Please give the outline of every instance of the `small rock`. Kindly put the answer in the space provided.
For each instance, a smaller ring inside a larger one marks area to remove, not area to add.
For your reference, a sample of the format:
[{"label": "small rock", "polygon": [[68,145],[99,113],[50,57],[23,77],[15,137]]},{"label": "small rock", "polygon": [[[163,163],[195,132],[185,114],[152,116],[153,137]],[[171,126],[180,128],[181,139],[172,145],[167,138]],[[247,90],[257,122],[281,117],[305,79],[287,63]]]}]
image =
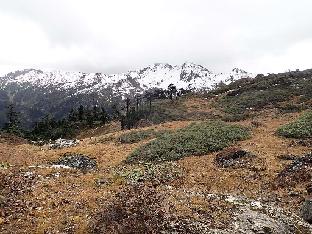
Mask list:
[{"label": "small rock", "polygon": [[72,169],[72,167],[63,165],[53,165],[49,168],[63,169]]},{"label": "small rock", "polygon": [[251,125],[256,128],[261,127],[264,125],[260,122],[256,121],[253,121],[252,120]]},{"label": "small rock", "polygon": [[111,180],[104,178],[100,178],[95,181],[95,182],[98,187],[110,185],[112,182]]},{"label": "small rock", "polygon": [[296,160],[298,157],[296,155],[288,154],[290,155],[286,154],[281,155],[277,156],[278,159],[283,160]]},{"label": "small rock", "polygon": [[311,184],[307,186],[306,190],[309,195],[312,195],[312,185]]},{"label": "small rock", "polygon": [[301,211],[301,215],[304,220],[311,224],[312,224],[312,200],[308,199],[302,204]]},{"label": "small rock", "polygon": [[295,191],[290,191],[288,194],[289,196],[294,197],[300,196],[300,193]]},{"label": "small rock", "polygon": [[4,219],[0,217],[0,224],[1,226],[4,222]]},{"label": "small rock", "polygon": [[0,195],[0,205],[5,203],[6,199],[4,196]]},{"label": "small rock", "polygon": [[260,202],[258,201],[253,201],[252,203],[251,201],[251,206],[258,209],[262,209],[262,206]]}]

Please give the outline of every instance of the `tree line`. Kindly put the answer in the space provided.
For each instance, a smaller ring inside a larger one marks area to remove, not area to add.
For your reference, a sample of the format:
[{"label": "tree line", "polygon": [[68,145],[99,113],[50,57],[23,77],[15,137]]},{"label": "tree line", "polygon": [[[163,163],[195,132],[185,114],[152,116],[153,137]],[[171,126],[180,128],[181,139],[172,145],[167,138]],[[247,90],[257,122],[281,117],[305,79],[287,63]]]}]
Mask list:
[{"label": "tree line", "polygon": [[128,97],[124,98],[121,102],[115,103],[108,106],[100,106],[96,104],[89,106],[80,105],[76,108],[72,108],[64,118],[58,120],[49,114],[42,118],[40,121],[36,122],[31,130],[23,130],[20,125],[22,114],[17,112],[15,106],[12,104],[8,105],[7,112],[7,123],[3,126],[2,130],[8,133],[14,134],[31,140],[54,140],[60,138],[74,138],[81,130],[105,125],[113,121],[118,121],[122,130],[125,129],[131,129],[137,127],[140,121],[148,118],[153,111],[153,101],[159,99],[177,99],[178,97],[190,92],[190,90],[178,89],[171,83],[166,90],[160,89],[155,89],[148,91],[143,94],[139,94],[132,98]]}]

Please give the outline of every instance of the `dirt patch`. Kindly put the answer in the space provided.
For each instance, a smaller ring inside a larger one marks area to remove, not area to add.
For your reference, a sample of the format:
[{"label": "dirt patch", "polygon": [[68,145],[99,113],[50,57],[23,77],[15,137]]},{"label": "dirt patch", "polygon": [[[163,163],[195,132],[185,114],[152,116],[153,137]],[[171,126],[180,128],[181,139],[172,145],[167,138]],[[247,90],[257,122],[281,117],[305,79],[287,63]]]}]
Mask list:
[{"label": "dirt patch", "polygon": [[29,225],[32,221],[29,216],[37,207],[39,203],[32,203],[26,200],[26,196],[32,192],[32,186],[36,183],[37,179],[33,173],[29,172],[21,171],[15,169],[7,174],[0,174],[0,216],[3,220],[3,224],[11,224],[7,230],[5,226],[0,229],[0,233],[20,233],[20,230]]},{"label": "dirt patch", "polygon": [[27,142],[28,141],[20,137],[10,134],[4,133],[0,133],[0,143],[3,143],[15,145],[26,144]]},{"label": "dirt patch", "polygon": [[115,198],[112,202],[107,204],[103,207],[103,211],[96,214],[90,228],[91,229],[90,233],[158,233],[164,229],[165,214],[165,210],[163,210],[162,204],[164,200],[164,195],[160,193],[152,186],[145,186],[143,183],[138,185],[125,187],[123,190],[116,194]]}]

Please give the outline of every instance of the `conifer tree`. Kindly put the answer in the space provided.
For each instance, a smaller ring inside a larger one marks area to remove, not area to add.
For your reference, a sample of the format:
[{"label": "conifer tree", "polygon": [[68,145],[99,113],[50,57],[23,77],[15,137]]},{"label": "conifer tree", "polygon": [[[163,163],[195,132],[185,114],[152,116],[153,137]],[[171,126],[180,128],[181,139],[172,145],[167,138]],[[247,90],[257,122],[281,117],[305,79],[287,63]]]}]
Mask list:
[{"label": "conifer tree", "polygon": [[69,115],[68,116],[68,120],[72,122],[73,122],[77,121],[78,113],[72,108],[70,111]]},{"label": "conifer tree", "polygon": [[93,125],[93,116],[92,111],[88,109],[86,112],[86,121],[89,127],[92,127]]},{"label": "conifer tree", "polygon": [[105,125],[107,123],[108,119],[108,115],[104,107],[101,107],[100,119],[103,125]]},{"label": "conifer tree", "polygon": [[17,113],[13,104],[9,104],[7,108],[7,121],[9,121],[5,124],[3,129],[8,132],[11,133],[20,134],[21,132],[20,128],[19,127],[20,122],[19,118],[19,114],[18,111]]},{"label": "conifer tree", "polygon": [[99,106],[95,105],[93,107],[93,114],[92,112],[93,116],[93,121],[97,121],[99,118],[98,107]]},{"label": "conifer tree", "polygon": [[121,114],[119,110],[118,106],[115,102],[111,107],[111,115],[113,119],[119,119]]},{"label": "conifer tree", "polygon": [[80,105],[78,109],[78,118],[80,121],[84,120],[85,112],[83,105]]},{"label": "conifer tree", "polygon": [[177,90],[176,86],[172,84],[171,83],[168,87],[169,98],[172,100],[174,95],[176,94]]},{"label": "conifer tree", "polygon": [[151,93],[147,93],[146,96],[147,101],[148,105],[149,113],[151,113],[152,109],[152,94]]},{"label": "conifer tree", "polygon": [[126,114],[130,113],[129,112],[130,103],[130,99],[128,98],[126,98]]},{"label": "conifer tree", "polygon": [[121,115],[120,118],[121,130],[124,130],[126,127],[126,117],[123,115]]}]

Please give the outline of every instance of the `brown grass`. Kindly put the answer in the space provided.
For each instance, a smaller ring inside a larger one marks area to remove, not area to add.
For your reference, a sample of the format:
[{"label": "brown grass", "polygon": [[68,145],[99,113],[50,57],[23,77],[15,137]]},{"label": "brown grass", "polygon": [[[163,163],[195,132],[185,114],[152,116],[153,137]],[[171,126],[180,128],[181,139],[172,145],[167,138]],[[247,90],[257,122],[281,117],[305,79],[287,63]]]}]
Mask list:
[{"label": "brown grass", "polygon": [[[106,178],[110,176],[110,169],[123,161],[131,151],[147,141],[133,144],[117,144],[113,142],[98,143],[100,138],[105,137],[107,133],[118,130],[115,124],[107,129],[103,128],[82,134],[83,140],[80,145],[69,149],[53,150],[42,149],[39,147],[26,144],[9,144],[4,141],[0,141],[0,162],[6,162],[14,166],[6,170],[0,171],[5,177],[14,172],[18,177],[20,172],[32,171],[36,175],[39,182],[34,184],[27,193],[20,194],[23,199],[25,206],[29,208],[20,219],[13,219],[2,215],[0,209],[0,217],[6,221],[0,225],[0,233],[10,233],[14,230],[18,233],[87,233],[90,221],[103,202],[109,200],[123,185],[123,181],[116,181],[110,185],[98,186],[95,182],[100,178]],[[253,171],[247,168],[220,168],[215,166],[214,161],[215,154],[198,157],[188,157],[177,162],[186,172],[184,179],[172,184],[177,192],[177,198],[167,197],[168,200],[173,199],[176,203],[177,212],[185,215],[192,214],[191,210],[181,203],[177,202],[179,197],[179,191],[185,189],[207,191],[211,193],[236,194],[245,195],[252,198],[260,197],[269,199],[280,198],[279,202],[281,206],[297,211],[299,203],[305,196],[305,190],[304,185],[298,185],[290,190],[299,192],[299,196],[294,198],[289,196],[287,188],[277,188],[273,186],[276,175],[290,162],[278,160],[277,156],[284,154],[302,155],[309,152],[309,148],[301,146],[290,146],[291,140],[278,137],[274,133],[278,127],[296,118],[299,114],[278,115],[272,110],[262,112],[261,117],[239,122],[241,124],[252,128],[252,138],[239,143],[236,145],[256,155],[265,170],[257,170]],[[98,164],[98,170],[85,174],[79,171],[41,168],[28,168],[28,166],[45,164],[56,159],[65,152],[72,152],[86,154],[95,158]],[[208,101],[199,99],[186,101],[189,110],[193,109],[210,112],[215,111]],[[169,129],[177,129],[187,126],[192,121],[176,121],[146,128],[145,129],[153,128],[158,130]],[[199,199],[194,199],[190,201],[190,206],[195,208],[214,209],[207,206]],[[263,124],[256,128],[252,126],[252,120]],[[126,131],[118,131],[111,134],[117,136]],[[222,213],[219,209],[214,215],[222,217]],[[0,191],[0,195],[5,193],[6,190]],[[10,197],[9,193],[4,195]],[[223,219],[228,220],[229,216]]]}]

